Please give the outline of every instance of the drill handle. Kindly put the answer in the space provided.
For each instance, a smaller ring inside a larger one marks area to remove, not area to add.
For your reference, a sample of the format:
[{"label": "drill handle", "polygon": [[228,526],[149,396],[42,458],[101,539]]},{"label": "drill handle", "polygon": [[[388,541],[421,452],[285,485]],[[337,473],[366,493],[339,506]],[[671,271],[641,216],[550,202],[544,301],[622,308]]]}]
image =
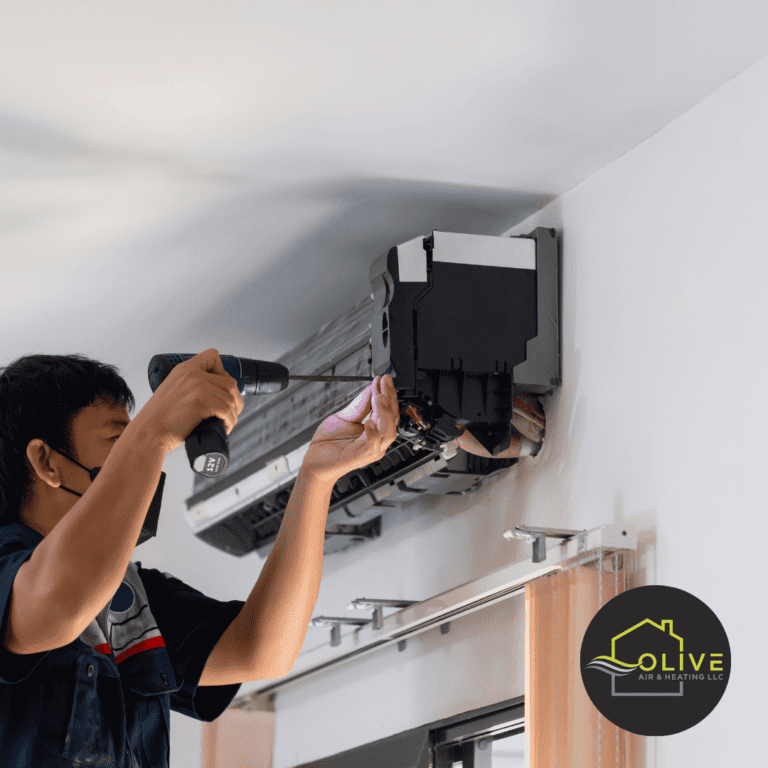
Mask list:
[{"label": "drill handle", "polygon": [[211,417],[202,421],[190,434],[185,441],[185,447],[191,468],[198,474],[207,477],[216,477],[224,473],[229,465],[230,458],[228,440],[224,423],[218,417]]}]

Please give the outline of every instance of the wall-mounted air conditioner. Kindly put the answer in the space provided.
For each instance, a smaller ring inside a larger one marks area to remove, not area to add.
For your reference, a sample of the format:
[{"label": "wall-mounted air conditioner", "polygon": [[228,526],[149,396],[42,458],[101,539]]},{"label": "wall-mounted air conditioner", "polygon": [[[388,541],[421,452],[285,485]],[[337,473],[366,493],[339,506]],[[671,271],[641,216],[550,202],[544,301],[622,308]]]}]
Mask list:
[{"label": "wall-mounted air conditioner", "polygon": [[[514,465],[518,458],[494,458],[510,454],[510,440],[522,437],[528,448],[523,453],[535,453],[543,437],[543,413],[539,399],[560,383],[559,264],[556,230],[538,228],[525,237],[506,238],[435,231],[392,248],[371,264],[370,277],[373,293],[279,359],[292,374],[373,376],[390,372],[396,384],[401,412],[397,438],[380,461],[346,475],[334,486],[326,529],[325,553],[338,551],[379,535],[381,516],[387,509],[425,494],[462,494],[473,490],[483,480]],[[292,381],[283,392],[248,399],[230,439],[230,466],[226,473],[213,479],[195,475],[193,494],[187,501],[187,518],[195,534],[210,545],[239,556],[255,551],[265,557],[274,543],[295,479],[312,435],[321,421],[350,402],[366,384],[362,382],[324,382]],[[470,437],[477,450],[464,451]]]}]

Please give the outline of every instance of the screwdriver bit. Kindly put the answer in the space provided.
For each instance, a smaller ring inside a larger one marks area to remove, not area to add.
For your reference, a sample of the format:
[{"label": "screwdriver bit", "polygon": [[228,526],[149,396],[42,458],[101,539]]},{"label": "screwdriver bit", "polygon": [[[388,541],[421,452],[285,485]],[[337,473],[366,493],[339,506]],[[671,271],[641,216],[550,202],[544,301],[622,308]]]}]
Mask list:
[{"label": "screwdriver bit", "polygon": [[344,382],[361,381],[372,381],[373,377],[363,376],[323,376],[301,375],[289,375],[289,379],[305,380],[312,381],[340,381]]}]

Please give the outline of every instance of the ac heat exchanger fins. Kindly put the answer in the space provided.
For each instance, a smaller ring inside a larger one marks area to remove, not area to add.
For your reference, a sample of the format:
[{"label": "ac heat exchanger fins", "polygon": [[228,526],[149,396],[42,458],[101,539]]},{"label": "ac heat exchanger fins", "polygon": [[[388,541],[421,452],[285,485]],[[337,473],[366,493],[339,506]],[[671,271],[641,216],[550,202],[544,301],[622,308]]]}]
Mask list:
[{"label": "ac heat exchanger fins", "polygon": [[[386,509],[425,494],[465,494],[486,478],[513,465],[517,460],[484,458],[461,451],[450,459],[443,447],[467,430],[494,456],[509,446],[514,392],[543,395],[560,383],[559,264],[556,231],[539,228],[524,237],[496,237],[435,231],[392,248],[372,263],[369,276],[374,293],[279,359],[294,374],[378,375],[392,373],[402,410],[398,437],[383,459],[344,477],[334,487],[326,530],[326,554],[379,535],[381,515]],[[353,399],[365,383],[293,381],[283,393],[249,398],[238,424],[229,436],[231,462],[226,474],[218,478],[195,476],[194,495],[187,501],[188,519],[196,535],[217,548],[239,556],[255,550],[264,557],[273,546],[303,455],[318,424]]]}]

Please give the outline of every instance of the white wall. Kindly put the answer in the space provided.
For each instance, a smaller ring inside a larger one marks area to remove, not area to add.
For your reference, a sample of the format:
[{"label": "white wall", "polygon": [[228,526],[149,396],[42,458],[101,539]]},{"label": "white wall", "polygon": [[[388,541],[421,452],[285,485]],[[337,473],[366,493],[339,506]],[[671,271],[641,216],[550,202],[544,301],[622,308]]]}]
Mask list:
[{"label": "white wall", "polygon": [[564,232],[564,381],[548,450],[535,470],[526,515],[572,527],[588,526],[611,519],[636,527],[646,550],[647,582],[675,586],[699,596],[720,618],[732,644],[733,672],[724,697],[707,719],[687,732],[648,741],[658,768],[762,764],[765,756],[758,744],[764,712],[765,669],[762,665],[766,577],[753,551],[751,531],[758,532],[765,518],[768,409],[760,388],[766,379],[768,244],[768,59],[762,60],[658,133],[509,233],[518,235],[534,225],[556,226]]},{"label": "white wall", "polygon": [[[384,539],[326,560],[317,613],[338,614],[354,596],[423,599],[522,556],[500,534],[517,521],[580,528],[621,521],[638,529],[648,571],[645,580],[688,590],[705,601],[718,615],[730,637],[734,671],[724,698],[709,717],[688,732],[654,740],[658,767],[758,765],[757,739],[764,709],[760,664],[764,575],[752,545],[766,514],[766,400],[761,389],[768,378],[766,300],[768,277],[768,59],[764,59],[632,151],[594,175],[508,233],[521,235],[536,226],[554,226],[563,232],[563,387],[549,405],[548,439],[540,455],[492,482],[474,498],[427,500],[384,516]],[[455,623],[449,636],[431,633],[402,652],[390,649],[346,669],[278,695],[274,768],[282,768],[371,741],[419,724],[521,693],[521,603],[514,600],[492,617]],[[326,641],[327,630],[310,629],[306,648]]]}]

